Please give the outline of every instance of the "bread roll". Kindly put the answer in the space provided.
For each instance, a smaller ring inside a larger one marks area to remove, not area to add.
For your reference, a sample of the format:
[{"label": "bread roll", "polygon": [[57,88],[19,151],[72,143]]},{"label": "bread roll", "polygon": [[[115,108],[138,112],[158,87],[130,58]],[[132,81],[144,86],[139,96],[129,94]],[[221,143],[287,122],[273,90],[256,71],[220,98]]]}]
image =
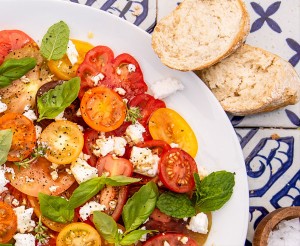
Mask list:
[{"label": "bread roll", "polygon": [[184,71],[199,70],[211,66],[235,51],[244,41],[249,32],[250,27],[249,22],[249,16],[242,0],[184,0],[174,11],[164,18],[160,20],[156,26],[152,35],[152,46],[154,50],[164,64],[171,68]]},{"label": "bread roll", "polygon": [[233,54],[220,62],[209,68],[196,72],[199,76],[208,86],[220,102],[224,110],[234,115],[248,115],[263,112],[271,111],[287,105],[294,104],[299,101],[300,93],[300,78],[291,64],[279,57],[269,52],[259,48],[248,45],[243,45]]}]

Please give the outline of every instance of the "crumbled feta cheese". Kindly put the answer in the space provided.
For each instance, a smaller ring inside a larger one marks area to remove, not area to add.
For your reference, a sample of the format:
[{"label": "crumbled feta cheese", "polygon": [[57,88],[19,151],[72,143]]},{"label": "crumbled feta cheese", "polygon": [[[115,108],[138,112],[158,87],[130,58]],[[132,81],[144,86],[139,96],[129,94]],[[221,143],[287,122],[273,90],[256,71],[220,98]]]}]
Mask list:
[{"label": "crumbled feta cheese", "polygon": [[170,246],[170,244],[166,241],[165,240],[163,246]]},{"label": "crumbled feta cheese", "polygon": [[118,66],[116,70],[117,75],[121,75],[122,71]]},{"label": "crumbled feta cheese", "polygon": [[19,205],[19,201],[18,200],[14,198],[12,201],[12,205],[17,206]]},{"label": "crumbled feta cheese", "polygon": [[17,246],[35,246],[35,239],[34,235],[30,234],[26,234],[18,233],[13,236],[13,237],[16,241],[14,245]]},{"label": "crumbled feta cheese", "polygon": [[106,206],[98,203],[94,201],[92,201],[85,204],[80,208],[79,213],[80,217],[85,221],[94,211],[102,211],[106,209]]},{"label": "crumbled feta cheese", "polygon": [[26,76],[26,75],[22,76],[20,79],[23,83],[28,84],[26,83],[30,83],[30,79],[27,77]]},{"label": "crumbled feta cheese", "polygon": [[54,181],[58,179],[59,175],[58,177],[58,172],[55,170],[50,173],[52,180],[54,180]]},{"label": "crumbled feta cheese", "polygon": [[31,208],[25,209],[25,206],[20,206],[18,207],[13,209],[17,217],[17,231],[21,233],[23,233],[33,231],[33,230],[35,226],[35,221],[30,219],[33,213],[33,208]]},{"label": "crumbled feta cheese", "polygon": [[188,241],[188,237],[184,236],[182,237],[178,237],[178,241],[182,242],[182,244],[186,244]]},{"label": "crumbled feta cheese", "polygon": [[55,163],[52,163],[50,167],[51,169],[56,170],[57,169],[59,165]]},{"label": "crumbled feta cheese", "polygon": [[144,132],[146,131],[144,127],[138,122],[135,122],[137,123],[128,126],[125,133],[128,138],[135,144],[136,144],[143,141],[144,140],[143,135]]},{"label": "crumbled feta cheese", "polygon": [[154,98],[158,99],[162,99],[165,98],[179,90],[183,90],[184,88],[183,84],[179,81],[175,79],[169,78],[162,80],[154,82],[155,83],[150,84],[150,88],[154,95]]},{"label": "crumbled feta cheese", "polygon": [[170,144],[171,148],[178,148],[179,146],[180,145],[176,143],[172,143]]},{"label": "crumbled feta cheese", "polygon": [[30,109],[30,105],[26,105],[24,109],[24,111],[23,115],[32,121],[38,120],[37,119],[37,117],[34,111]]},{"label": "crumbled feta cheese", "polygon": [[86,161],[89,159],[90,159],[91,156],[83,153],[82,151],[79,156],[79,158],[80,158]]},{"label": "crumbled feta cheese", "polygon": [[70,169],[68,168],[66,168],[65,171],[70,175],[72,175],[72,173]]},{"label": "crumbled feta cheese", "polygon": [[71,171],[74,176],[74,177],[78,183],[81,183],[95,177],[98,177],[98,169],[91,166],[84,160],[80,158],[77,158],[77,160],[71,164]]},{"label": "crumbled feta cheese", "polygon": [[200,179],[201,180],[207,176],[208,176],[208,172],[205,167],[201,166],[199,167],[198,168],[198,172]]},{"label": "crumbled feta cheese", "polygon": [[124,138],[120,137],[111,137],[105,138],[105,136],[100,136],[96,141],[95,145],[92,147],[94,148],[93,153],[97,156],[105,156],[110,153],[110,154],[114,154],[118,156],[123,156],[125,153],[125,147],[127,143],[127,142]]},{"label": "crumbled feta cheese", "polygon": [[191,218],[189,225],[187,225],[187,229],[192,230],[192,231],[204,234],[207,234],[208,230],[208,218],[206,214],[202,212]]},{"label": "crumbled feta cheese", "polygon": [[36,136],[37,140],[40,136],[42,131],[42,127],[37,125],[35,125]]},{"label": "crumbled feta cheese", "polygon": [[7,109],[7,105],[1,101],[1,97],[0,100],[0,113],[5,112]]},{"label": "crumbled feta cheese", "polygon": [[28,183],[34,182],[34,179],[30,178],[27,176],[25,176],[25,182]]},{"label": "crumbled feta cheese", "polygon": [[73,65],[78,61],[78,57],[79,55],[75,45],[74,44],[71,40],[69,40],[66,53],[68,57],[68,58],[72,65]]},{"label": "crumbled feta cheese", "polygon": [[58,187],[59,189],[59,186],[53,186],[55,185],[49,187],[50,192],[52,192],[52,193],[56,191]]},{"label": "crumbled feta cheese", "polygon": [[109,208],[111,209],[115,209],[117,204],[117,201],[113,200],[112,199],[109,203]]},{"label": "crumbled feta cheese", "polygon": [[5,187],[9,182],[10,181],[6,179],[5,174],[6,171],[4,166],[0,166],[0,193],[2,193],[2,192],[7,190],[7,187]]},{"label": "crumbled feta cheese", "polygon": [[[141,238],[140,237],[139,241],[144,242],[147,240],[147,233],[143,234]],[[139,229],[141,230],[146,230],[146,227],[144,226]]]},{"label": "crumbled feta cheese", "polygon": [[81,111],[80,108],[79,108],[76,113],[77,118],[78,117],[82,117]]},{"label": "crumbled feta cheese", "polygon": [[158,155],[152,154],[152,153],[151,149],[145,148],[141,148],[134,146],[133,147],[131,153],[130,160],[132,163],[134,168],[134,172],[142,174],[146,176],[155,177],[158,171],[158,163],[160,159]]},{"label": "crumbled feta cheese", "polygon": [[136,70],[136,66],[133,64],[128,64],[128,67],[127,68],[129,73],[135,72]]},{"label": "crumbled feta cheese", "polygon": [[125,153],[125,147],[127,143],[127,141],[122,137],[114,137],[114,142],[113,153],[118,156],[123,156]]},{"label": "crumbled feta cheese", "polygon": [[118,233],[120,234],[124,234],[123,230],[119,228],[118,229]]},{"label": "crumbled feta cheese", "polygon": [[61,112],[61,113],[57,115],[54,119],[56,120],[54,121],[63,120],[67,120],[64,116],[64,111]]},{"label": "crumbled feta cheese", "polygon": [[84,130],[84,127],[80,125],[77,124],[78,127],[81,132],[85,131]]},{"label": "crumbled feta cheese", "polygon": [[123,88],[119,87],[117,88],[115,88],[114,91],[118,93],[120,95],[125,95],[126,93],[126,92]]},{"label": "crumbled feta cheese", "polygon": [[98,82],[103,80],[105,76],[101,73],[100,73],[96,75],[91,77],[91,79],[94,83],[94,86],[98,86],[97,85],[100,83]]}]

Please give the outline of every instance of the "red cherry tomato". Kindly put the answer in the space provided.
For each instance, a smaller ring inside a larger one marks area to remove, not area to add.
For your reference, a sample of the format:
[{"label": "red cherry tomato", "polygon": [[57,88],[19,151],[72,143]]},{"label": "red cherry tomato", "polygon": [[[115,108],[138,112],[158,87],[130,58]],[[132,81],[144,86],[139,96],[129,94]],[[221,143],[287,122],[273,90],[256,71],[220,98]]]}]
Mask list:
[{"label": "red cherry tomato", "polygon": [[93,146],[98,138],[98,136],[99,136],[97,131],[93,129],[86,129],[84,132],[84,145],[82,150],[84,154],[86,154],[90,156],[91,157],[87,160],[88,164],[94,167],[96,166],[97,161],[98,157],[93,154]]},{"label": "red cherry tomato", "polygon": [[24,46],[29,43],[35,43],[31,37],[30,37],[25,33],[19,30],[4,30],[0,31],[0,66],[4,60],[6,55],[8,55],[11,51],[22,48]]},{"label": "red cherry tomato", "polygon": [[162,246],[166,245],[166,241],[170,246],[197,246],[197,243],[192,239],[183,234],[177,233],[162,233],[148,239],[143,245],[144,246]]},{"label": "red cherry tomato", "polygon": [[172,148],[163,154],[160,160],[159,165],[159,177],[163,184],[169,189],[175,192],[181,193],[185,193],[193,190],[195,185],[194,181],[193,174],[198,172],[196,162],[188,153],[183,150],[179,148]]}]

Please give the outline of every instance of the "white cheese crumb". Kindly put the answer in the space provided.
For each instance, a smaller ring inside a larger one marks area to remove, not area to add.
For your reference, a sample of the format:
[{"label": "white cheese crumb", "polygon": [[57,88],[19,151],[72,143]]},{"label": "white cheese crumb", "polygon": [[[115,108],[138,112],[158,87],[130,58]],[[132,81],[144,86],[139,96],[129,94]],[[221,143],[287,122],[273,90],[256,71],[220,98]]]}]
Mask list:
[{"label": "white cheese crumb", "polygon": [[163,246],[170,246],[170,244],[166,241],[165,240]]},{"label": "white cheese crumb", "polygon": [[27,77],[25,76],[27,75],[23,75],[20,79],[23,83],[27,84],[30,83],[30,79]]},{"label": "white cheese crumb", "polygon": [[61,112],[61,113],[57,115],[54,119],[56,120],[54,121],[63,120],[67,120],[64,116],[64,111]]},{"label": "white cheese crumb", "polygon": [[171,148],[178,148],[179,146],[180,145],[176,143],[172,143],[170,144]]},{"label": "white cheese crumb", "polygon": [[187,229],[203,234],[207,234],[208,230],[208,218],[206,214],[202,212],[191,218],[189,225],[187,225]]},{"label": "white cheese crumb", "polygon": [[136,70],[136,66],[133,64],[128,64],[128,67],[127,68],[129,73],[135,72]]},{"label": "white cheese crumb", "polygon": [[27,176],[25,176],[25,182],[28,183],[34,182],[34,179],[30,178]]},{"label": "white cheese crumb", "polygon": [[124,138],[120,137],[111,137],[111,136],[107,138],[103,135],[96,140],[94,147],[93,145],[93,153],[97,156],[105,156],[110,153],[110,154],[114,154],[118,156],[123,156],[125,153],[125,147],[127,143],[127,142]]},{"label": "white cheese crumb", "polygon": [[11,204],[15,206],[18,206],[19,205],[19,201],[18,200],[14,198],[15,199],[13,199]]},{"label": "white cheese crumb", "polygon": [[0,166],[0,193],[2,193],[4,191],[8,190],[7,187],[5,187],[9,182],[10,181],[6,179],[5,174],[6,171],[4,166]]},{"label": "white cheese crumb", "polygon": [[102,211],[106,209],[106,206],[98,203],[94,201],[92,201],[85,204],[80,208],[79,213],[80,217],[85,221],[94,211]]},{"label": "white cheese crumb", "polygon": [[71,40],[69,40],[66,53],[68,57],[68,58],[72,65],[73,65],[78,61],[78,57],[79,55],[77,50],[74,44]]},{"label": "white cheese crumb", "polygon": [[103,80],[105,76],[101,73],[100,73],[96,75],[91,77],[91,79],[94,83],[94,86],[98,86],[97,85],[100,83],[98,82]]},{"label": "white cheese crumb", "polygon": [[81,132],[85,131],[84,130],[84,127],[80,125],[77,124],[78,127]]},{"label": "white cheese crumb", "polygon": [[18,233],[13,236],[13,237],[16,241],[14,245],[17,246],[35,246],[35,239],[34,235],[30,234],[26,234]]},{"label": "white cheese crumb", "polygon": [[58,172],[55,170],[50,173],[52,180],[54,180],[54,181],[58,179],[59,175],[58,177]]},{"label": "white cheese crumb", "polygon": [[5,112],[7,109],[7,105],[1,101],[1,97],[0,100],[0,113]]},{"label": "white cheese crumb", "polygon": [[188,237],[184,236],[182,237],[178,237],[178,241],[182,242],[182,244],[186,244],[188,241]]},{"label": "white cheese crumb", "polygon": [[205,167],[201,166],[199,167],[198,168],[198,172],[200,179],[201,180],[207,176],[208,176],[208,172]]},{"label": "white cheese crumb", "polygon": [[33,208],[31,208],[25,209],[25,206],[20,206],[18,207],[13,209],[17,217],[17,231],[21,233],[29,232],[33,231],[33,230],[35,226],[35,221],[31,220],[31,217],[33,213]]},{"label": "white cheese crumb", "polygon": [[143,141],[144,140],[143,135],[144,132],[146,131],[144,127],[138,122],[135,122],[137,123],[128,126],[125,133],[126,135],[130,140],[132,142],[135,144],[136,144]]},{"label": "white cheese crumb", "polygon": [[126,92],[123,88],[119,87],[117,88],[115,88],[114,91],[118,93],[118,94],[123,96],[124,94],[125,96]]},{"label": "white cheese crumb", "polygon": [[78,117],[81,117],[82,116],[80,108],[79,108],[76,113],[77,118]]},{"label": "white cheese crumb", "polygon": [[31,108],[30,110],[30,105],[26,105],[24,108],[24,112],[23,115],[32,121],[38,120],[37,119],[37,117],[35,113]]},{"label": "white cheese crumb", "polygon": [[151,84],[150,83],[150,88],[153,93],[155,99],[162,99],[167,97],[179,90],[183,90],[184,88],[183,84],[179,81],[175,79],[169,78],[166,79],[157,81]]},{"label": "white cheese crumb", "polygon": [[118,66],[116,70],[117,75],[121,75],[122,71]]},{"label": "white cheese crumb", "polygon": [[[140,237],[139,241],[144,242],[147,240],[147,233],[143,234],[141,238]],[[146,227],[144,226],[139,229],[141,230],[146,230]]]},{"label": "white cheese crumb", "polygon": [[77,158],[77,160],[71,164],[71,171],[74,176],[74,177],[78,183],[81,183],[95,177],[98,177],[98,169],[91,166],[84,160],[80,158]]},{"label": "white cheese crumb", "polygon": [[37,140],[40,136],[42,131],[42,127],[37,125],[35,125],[36,136]]},{"label": "white cheese crumb", "polygon": [[50,192],[52,192],[52,193],[56,191],[58,187],[59,189],[59,186],[53,186],[55,185],[49,187]]}]

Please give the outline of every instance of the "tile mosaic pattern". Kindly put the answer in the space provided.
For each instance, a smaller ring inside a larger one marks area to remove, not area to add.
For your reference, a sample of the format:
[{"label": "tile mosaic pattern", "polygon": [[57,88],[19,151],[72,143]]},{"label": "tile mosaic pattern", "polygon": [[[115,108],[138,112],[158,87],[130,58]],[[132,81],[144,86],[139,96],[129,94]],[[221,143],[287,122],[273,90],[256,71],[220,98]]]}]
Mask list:
[{"label": "tile mosaic pattern", "polygon": [[[254,231],[261,219],[270,212],[279,207],[300,206],[300,154],[299,150],[300,146],[300,121],[300,103],[273,112],[245,117],[235,117],[228,115],[235,129],[243,151],[248,176],[250,205],[249,210],[249,222],[248,233],[245,245],[251,245]],[[300,0],[283,1],[267,0],[245,0],[251,19],[251,31],[246,42],[252,45],[263,48],[280,56],[291,63],[300,75]],[[182,1],[174,0],[137,0],[133,1],[127,0],[70,0],[70,1],[90,6],[110,12],[135,24],[150,33],[152,32],[156,22],[173,10]],[[286,128],[288,129],[274,129],[274,127]],[[263,129],[260,127],[268,127]]]}]

